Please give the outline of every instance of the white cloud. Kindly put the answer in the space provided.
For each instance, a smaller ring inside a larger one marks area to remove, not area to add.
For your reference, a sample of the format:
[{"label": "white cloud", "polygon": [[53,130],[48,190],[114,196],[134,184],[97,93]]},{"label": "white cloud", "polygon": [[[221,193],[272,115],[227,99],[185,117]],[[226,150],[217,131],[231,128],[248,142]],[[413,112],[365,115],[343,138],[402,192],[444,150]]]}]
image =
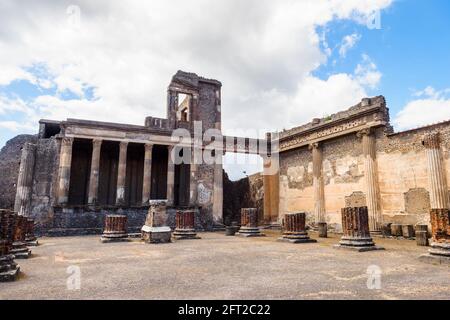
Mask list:
[{"label": "white cloud", "polygon": [[436,91],[433,87],[429,86],[421,91],[415,93],[412,95],[421,99],[412,100],[395,116],[394,125],[397,130],[404,130],[432,124],[445,120],[450,120],[450,98],[448,95],[450,92],[450,88],[440,91]]},{"label": "white cloud", "polygon": [[[148,115],[165,117],[166,89],[172,75],[179,69],[190,71],[223,81],[223,128],[258,128],[276,129],[299,124],[315,113],[330,113],[354,103],[380,80],[381,75],[373,64],[363,61],[360,69],[353,74],[332,75],[325,81],[312,76],[312,72],[327,60],[329,50],[320,48],[326,41],[316,30],[317,26],[322,26],[335,19],[352,19],[360,23],[375,10],[387,8],[392,0],[250,0],[246,1],[232,0],[213,2],[206,0],[140,1],[134,0],[125,2],[101,0],[97,1],[80,0],[76,2],[81,11],[80,24],[74,25],[73,13],[67,14],[68,2],[40,1],[9,1],[0,2],[0,19],[2,26],[0,30],[0,85],[24,78],[41,88],[56,88],[57,95],[50,96],[46,93],[27,103],[28,113],[42,118],[61,119],[72,117],[141,124]],[[68,91],[80,99],[64,101],[61,95]],[[86,88],[92,88],[93,100],[86,97]],[[39,73],[33,69],[40,66]]]},{"label": "white cloud", "polygon": [[355,33],[354,34],[348,35],[343,38],[341,45],[339,49],[339,54],[340,56],[345,58],[348,51],[349,50],[354,47],[359,40],[360,40],[361,36]]}]

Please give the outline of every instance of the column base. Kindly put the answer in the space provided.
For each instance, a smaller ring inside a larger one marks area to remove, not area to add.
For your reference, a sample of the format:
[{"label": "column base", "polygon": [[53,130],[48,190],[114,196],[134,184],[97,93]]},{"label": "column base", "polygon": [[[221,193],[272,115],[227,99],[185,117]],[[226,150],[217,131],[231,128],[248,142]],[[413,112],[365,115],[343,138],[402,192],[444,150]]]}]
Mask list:
[{"label": "column base", "polygon": [[383,235],[382,231],[380,230],[373,230],[375,231],[370,231],[370,235],[376,237],[382,237]]},{"label": "column base", "polygon": [[119,242],[125,242],[130,241],[130,240],[127,233],[103,233],[100,240],[101,240],[102,243]]},{"label": "column base", "polygon": [[155,227],[143,226],[141,230],[142,232],[142,238],[146,244],[151,244],[170,243],[171,241],[171,231],[170,227]]},{"label": "column base", "polygon": [[376,246],[372,239],[373,238],[367,237],[363,238],[343,237],[342,236],[341,240],[338,245],[335,245],[334,248],[339,249],[347,249],[358,252],[362,252],[378,250],[386,250],[382,247]]},{"label": "column base", "polygon": [[434,264],[443,264],[450,265],[450,242],[444,243],[437,243],[435,242],[431,244],[431,247],[428,254],[421,255],[419,258],[421,261]]},{"label": "column base", "polygon": [[20,272],[20,266],[15,263],[14,260],[14,255],[10,254],[3,256],[0,257],[0,282],[4,282],[15,281],[17,278]]},{"label": "column base", "polygon": [[314,243],[318,241],[314,239],[310,239],[307,232],[284,232],[282,236],[276,240],[279,241],[294,243]]},{"label": "column base", "polygon": [[265,234],[261,233],[260,229],[256,227],[257,228],[251,227],[241,227],[237,233],[236,234],[237,236],[248,237],[261,237],[266,236]]},{"label": "column base", "polygon": [[35,238],[33,239],[28,240],[28,238],[25,242],[27,247],[28,246],[38,246],[39,244],[37,239]]},{"label": "column base", "polygon": [[30,258],[31,254],[31,250],[27,248],[25,243],[23,242],[14,242],[10,251],[10,254],[14,255],[16,259],[26,259]]},{"label": "column base", "polygon": [[195,231],[195,229],[175,229],[174,233],[173,231],[173,236],[175,240],[190,240],[201,239],[201,237],[197,236],[197,234]]},{"label": "column base", "polygon": [[373,245],[374,246],[367,246],[361,247],[351,246],[338,244],[333,246],[336,249],[341,249],[353,251],[358,252],[364,252],[380,250],[385,250],[385,248]]}]

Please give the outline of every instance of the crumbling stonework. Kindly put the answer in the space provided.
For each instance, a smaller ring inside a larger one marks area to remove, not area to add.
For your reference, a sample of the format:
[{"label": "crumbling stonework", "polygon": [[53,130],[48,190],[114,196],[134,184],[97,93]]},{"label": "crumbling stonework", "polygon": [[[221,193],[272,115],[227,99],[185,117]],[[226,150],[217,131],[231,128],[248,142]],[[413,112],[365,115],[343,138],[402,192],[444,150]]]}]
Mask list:
[{"label": "crumbling stonework", "polygon": [[[391,222],[401,224],[429,224],[430,193],[429,172],[427,162],[426,149],[423,144],[424,136],[434,132],[440,132],[440,150],[442,158],[442,169],[445,173],[446,179],[450,179],[449,141],[450,135],[450,121],[398,133],[394,132],[389,122],[389,113],[383,96],[363,100],[358,104],[347,110],[323,119],[317,119],[305,125],[280,133],[280,191],[279,218],[280,222],[285,213],[303,211],[307,212],[307,224],[314,223],[316,218],[313,214],[315,210],[316,197],[312,182],[313,165],[312,152],[307,146],[318,142],[322,147],[323,158],[322,162],[325,200],[325,220],[331,227],[340,225],[340,208],[347,206],[370,206],[377,215],[371,215],[369,219],[379,219],[370,228],[379,229],[382,223]],[[370,178],[366,173],[371,170]]]},{"label": "crumbling stonework", "polygon": [[13,209],[16,195],[16,188],[19,171],[21,155],[22,155],[22,148],[25,143],[29,142],[36,143],[37,137],[33,135],[19,135],[7,142],[5,146],[1,149],[0,154],[0,208]]}]

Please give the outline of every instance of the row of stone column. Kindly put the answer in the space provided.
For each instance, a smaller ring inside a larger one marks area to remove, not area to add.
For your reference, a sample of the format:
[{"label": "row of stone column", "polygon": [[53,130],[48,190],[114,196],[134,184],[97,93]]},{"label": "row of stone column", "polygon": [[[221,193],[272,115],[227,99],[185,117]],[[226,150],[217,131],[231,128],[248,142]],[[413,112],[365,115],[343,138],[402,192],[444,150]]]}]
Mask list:
[{"label": "row of stone column", "polygon": [[[71,164],[72,160],[73,138],[64,137],[61,141],[58,187],[57,198],[58,204],[67,204],[69,195]],[[102,141],[101,139],[94,139],[92,142],[92,154],[90,175],[88,195],[88,205],[96,205],[98,202],[99,177],[100,167],[100,160]],[[120,142],[116,200],[116,205],[123,205],[125,201],[125,189],[126,179],[127,157],[128,142]],[[143,187],[142,196],[142,204],[147,205],[150,199],[151,185],[152,152],[153,148],[153,144],[145,144],[144,167]],[[173,204],[174,172],[174,165],[171,155],[174,146],[168,146],[169,155],[168,160],[167,185],[167,197],[169,204]]]},{"label": "row of stone column", "polygon": [[[361,131],[357,135],[362,141],[362,145],[364,160],[365,176],[364,174],[366,199],[368,209],[370,232],[379,232],[381,229],[382,221],[380,199],[380,195],[376,159],[376,142],[374,134],[371,129],[366,129]],[[313,164],[313,177],[314,199],[314,212],[316,224],[325,222],[325,199],[324,184],[323,161],[323,151],[320,143],[312,143],[309,147],[312,152]]]}]

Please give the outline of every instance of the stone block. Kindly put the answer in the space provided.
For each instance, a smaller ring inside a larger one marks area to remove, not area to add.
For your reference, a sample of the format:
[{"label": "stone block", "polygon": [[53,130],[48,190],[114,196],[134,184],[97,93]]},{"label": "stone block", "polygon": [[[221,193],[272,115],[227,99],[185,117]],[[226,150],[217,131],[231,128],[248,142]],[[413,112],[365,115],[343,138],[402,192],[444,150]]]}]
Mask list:
[{"label": "stone block", "polygon": [[405,238],[410,239],[408,238],[413,238],[415,234],[414,231],[414,226],[412,225],[402,225],[402,236]]}]

